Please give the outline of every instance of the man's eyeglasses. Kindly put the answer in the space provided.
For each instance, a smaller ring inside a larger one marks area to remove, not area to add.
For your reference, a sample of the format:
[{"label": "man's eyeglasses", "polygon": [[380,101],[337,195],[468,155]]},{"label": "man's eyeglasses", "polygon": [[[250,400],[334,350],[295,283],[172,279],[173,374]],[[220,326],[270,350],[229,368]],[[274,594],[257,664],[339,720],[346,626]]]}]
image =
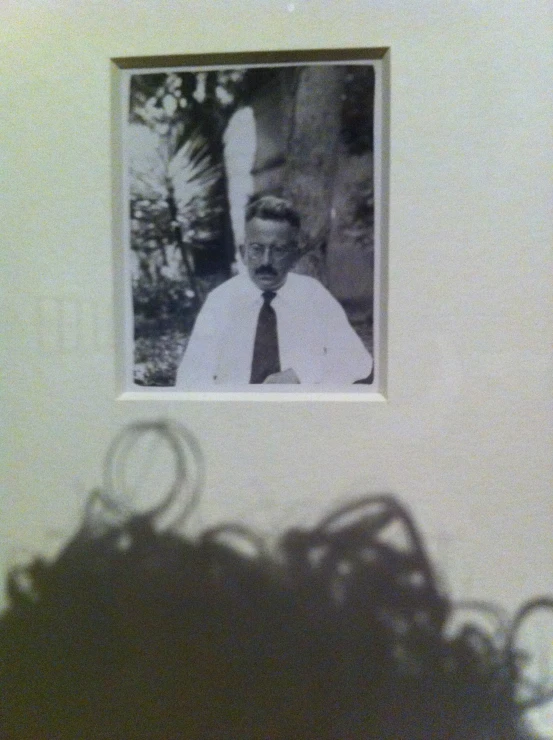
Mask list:
[{"label": "man's eyeglasses", "polygon": [[254,243],[252,244],[247,244],[246,249],[253,258],[257,260],[264,258],[268,251],[276,259],[282,259],[289,255],[293,254],[297,251],[296,247],[280,246],[266,246]]}]

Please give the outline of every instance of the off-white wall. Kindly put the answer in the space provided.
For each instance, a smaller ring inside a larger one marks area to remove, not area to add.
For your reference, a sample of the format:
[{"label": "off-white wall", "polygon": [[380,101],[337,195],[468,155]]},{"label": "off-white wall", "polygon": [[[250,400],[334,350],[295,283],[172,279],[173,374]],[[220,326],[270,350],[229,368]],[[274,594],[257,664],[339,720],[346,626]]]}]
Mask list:
[{"label": "off-white wall", "polygon": [[[113,434],[130,420],[164,415],[183,421],[198,436],[207,457],[208,479],[202,503],[202,522],[241,518],[267,532],[294,522],[313,522],[321,511],[355,493],[392,490],[410,504],[434,545],[455,594],[491,598],[513,606],[526,597],[552,588],[551,499],[553,470],[551,412],[552,227],[550,209],[552,159],[550,90],[551,20],[548,0],[335,0],[194,0],[154,1],[5,0],[0,6],[0,57],[2,61],[3,288],[5,456],[0,528],[0,570],[23,550],[53,552],[77,524],[86,491],[100,482],[102,456]],[[392,82],[388,403],[315,403],[117,401],[114,363],[110,169],[110,58],[219,51],[390,45]]]}]

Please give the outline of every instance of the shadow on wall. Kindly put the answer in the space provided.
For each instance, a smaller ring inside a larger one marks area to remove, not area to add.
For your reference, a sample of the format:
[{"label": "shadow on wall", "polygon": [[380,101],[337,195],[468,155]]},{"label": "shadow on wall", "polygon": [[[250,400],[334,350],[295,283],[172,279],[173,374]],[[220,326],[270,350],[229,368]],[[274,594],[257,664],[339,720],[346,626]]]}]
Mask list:
[{"label": "shadow on wall", "polygon": [[[39,560],[8,575],[10,607],[0,619],[0,731],[2,738],[160,738],[272,740],[364,739],[455,740],[522,740],[537,736],[528,725],[528,710],[552,698],[551,661],[542,673],[543,648],[551,650],[553,599],[541,598],[526,604],[512,620],[491,604],[454,604],[439,586],[423,542],[409,512],[391,495],[365,497],[326,517],[314,528],[289,530],[271,552],[255,534],[238,525],[217,526],[192,539],[181,531],[198,500],[204,476],[200,448],[185,428],[166,422],[146,422],[125,429],[108,452],[103,487],[91,494],[83,526],[53,564]],[[140,494],[147,450],[154,465],[161,457],[174,475],[158,482],[156,503]],[[536,619],[542,630],[537,643],[523,641]]]}]

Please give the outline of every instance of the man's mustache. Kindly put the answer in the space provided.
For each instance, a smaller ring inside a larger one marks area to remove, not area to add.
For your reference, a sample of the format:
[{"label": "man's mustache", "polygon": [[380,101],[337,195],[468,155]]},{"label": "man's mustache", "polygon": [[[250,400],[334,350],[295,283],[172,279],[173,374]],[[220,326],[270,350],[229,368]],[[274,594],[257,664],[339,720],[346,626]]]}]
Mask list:
[{"label": "man's mustache", "polygon": [[278,273],[273,266],[268,265],[258,267],[255,271],[255,275],[261,276],[265,275],[272,276],[276,277]]}]

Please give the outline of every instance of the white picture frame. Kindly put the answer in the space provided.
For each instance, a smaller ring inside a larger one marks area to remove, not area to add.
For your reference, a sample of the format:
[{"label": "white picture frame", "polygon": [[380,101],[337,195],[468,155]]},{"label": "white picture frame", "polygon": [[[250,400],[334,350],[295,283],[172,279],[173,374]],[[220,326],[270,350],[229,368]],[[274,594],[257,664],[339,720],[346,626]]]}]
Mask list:
[{"label": "white picture frame", "polygon": [[[389,49],[345,49],[333,50],[233,53],[113,59],[113,172],[115,332],[119,398],[126,400],[328,400],[385,401],[387,356],[387,261],[389,144]],[[239,246],[243,238],[243,212],[247,197],[266,192],[290,195],[302,218],[302,256],[294,269],[319,279],[338,302],[374,360],[371,374],[355,383],[338,383],[319,378],[297,384],[252,385],[242,382],[174,387],[175,372],[200,308],[212,288],[242,270]],[[301,146],[322,131],[329,157],[305,154]],[[308,169],[316,158],[310,177],[305,177],[305,156]],[[334,130],[327,124],[332,109],[335,120]]]}]

